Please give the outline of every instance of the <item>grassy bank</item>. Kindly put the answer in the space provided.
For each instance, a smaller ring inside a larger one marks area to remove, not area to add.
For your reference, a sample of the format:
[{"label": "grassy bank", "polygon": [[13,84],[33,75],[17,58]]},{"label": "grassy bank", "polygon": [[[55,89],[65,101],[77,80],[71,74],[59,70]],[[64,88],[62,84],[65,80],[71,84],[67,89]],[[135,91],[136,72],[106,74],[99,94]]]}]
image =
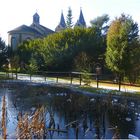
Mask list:
[{"label": "grassy bank", "polygon": [[108,94],[117,95],[121,96],[121,95],[129,97],[136,97],[140,98],[140,92],[126,92],[115,90],[108,89],[98,88],[99,89],[89,86],[78,86],[77,89],[87,92],[99,94]]}]

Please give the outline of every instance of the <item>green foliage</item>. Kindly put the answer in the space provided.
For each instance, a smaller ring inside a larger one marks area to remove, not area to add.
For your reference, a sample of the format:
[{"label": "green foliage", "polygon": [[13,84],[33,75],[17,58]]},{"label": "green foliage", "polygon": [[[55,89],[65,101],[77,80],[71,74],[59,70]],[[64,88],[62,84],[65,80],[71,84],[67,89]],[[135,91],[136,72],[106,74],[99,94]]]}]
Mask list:
[{"label": "green foliage", "polygon": [[24,41],[19,47],[18,45],[17,52],[18,56],[19,54],[20,59],[20,63],[24,64],[25,65],[29,65],[30,62],[29,61],[32,57],[33,55],[36,60],[38,68],[39,70],[43,69],[41,70],[45,69],[45,58],[46,60],[45,52],[45,48],[43,42],[43,40],[39,39],[35,39],[37,40],[28,41]]},{"label": "green foliage", "polygon": [[[130,16],[125,16],[123,13],[120,18],[116,18],[112,23],[109,29],[107,36],[107,45],[106,58],[106,62],[109,69],[122,75],[122,74],[126,74],[124,75],[128,76],[132,74],[133,74],[133,69],[139,62],[139,58],[137,61],[136,59],[140,53],[139,49],[138,40],[138,27],[137,23],[134,23],[134,22]],[[137,54],[136,52],[137,50]]]},{"label": "green foliage", "polygon": [[101,35],[101,34],[98,33],[98,29],[96,27],[86,28],[75,27],[74,29],[69,28],[58,33],[55,33],[50,35],[43,39],[38,39],[30,41],[26,41],[18,47],[18,54],[20,58],[20,62],[24,63],[29,66],[29,61],[33,55],[37,63],[38,69],[38,70],[59,71],[69,71],[73,70],[74,63],[75,59],[81,52],[85,52],[92,62],[92,64],[99,60],[97,59],[102,56],[105,50],[105,47],[103,43],[103,39]]},{"label": "green foliage", "polygon": [[98,17],[90,21],[92,22],[90,22],[93,28],[94,27],[99,28],[102,33],[105,34],[106,34],[109,27],[107,23],[108,23],[109,19],[109,16],[106,14],[103,15]]},{"label": "green foliage", "polygon": [[7,67],[9,66],[7,66],[8,64],[9,53],[8,52],[9,50],[8,45],[7,47],[4,41],[3,41],[1,37],[0,38],[0,68]]},{"label": "green foliage", "polygon": [[90,59],[86,53],[84,52],[82,52],[77,55],[79,56],[76,56],[74,61],[75,69],[76,70],[80,72],[82,72],[82,80],[86,85],[90,85],[91,81],[91,75],[88,74],[91,72],[91,64]]},{"label": "green foliage", "polygon": [[31,57],[30,62],[29,60],[28,70],[31,75],[38,71],[38,69],[36,59],[33,58],[35,57]]},{"label": "green foliage", "polygon": [[69,6],[68,10],[66,24],[67,29],[68,28],[72,28],[73,27],[72,16],[72,10]]},{"label": "green foliage", "polygon": [[10,58],[12,59],[10,61],[11,65],[11,70],[15,72],[19,71],[20,66],[19,61],[19,57],[20,56],[16,55]]},{"label": "green foliage", "polygon": [[102,67],[105,63],[105,54],[104,56],[106,49],[107,45],[106,44],[106,37],[108,30],[109,26],[108,24],[109,20],[109,16],[106,14],[103,15],[98,17],[92,20],[91,20],[90,24],[91,23],[92,28],[94,28],[96,34],[95,37],[96,37],[95,40],[96,38],[95,44],[96,42],[99,43],[95,45],[99,47],[96,48],[98,53],[94,53],[98,55],[95,57],[99,59],[95,61],[98,62],[101,64],[102,64]]},{"label": "green foliage", "polygon": [[75,66],[75,70],[79,71],[80,72],[91,72],[91,64],[90,59],[86,53],[84,52],[82,52],[78,54],[75,58],[74,62]]},{"label": "green foliage", "polygon": [[33,50],[33,48],[30,41],[24,41],[19,47],[18,45],[17,52],[18,56],[19,54],[20,60],[21,61],[25,63],[28,64],[29,59],[30,60]]},{"label": "green foliage", "polygon": [[82,77],[81,77],[83,82],[84,82],[85,85],[90,85],[92,80],[91,81],[92,77],[87,71],[86,71],[82,73]]}]

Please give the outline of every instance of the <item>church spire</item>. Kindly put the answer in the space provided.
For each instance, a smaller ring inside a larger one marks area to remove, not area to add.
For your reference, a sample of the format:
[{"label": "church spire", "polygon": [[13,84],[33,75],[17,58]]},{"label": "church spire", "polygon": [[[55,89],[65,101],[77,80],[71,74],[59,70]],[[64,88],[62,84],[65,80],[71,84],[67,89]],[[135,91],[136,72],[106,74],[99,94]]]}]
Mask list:
[{"label": "church spire", "polygon": [[66,27],[65,18],[64,20],[63,10],[61,13],[61,17],[59,25],[60,25],[65,28]]},{"label": "church spire", "polygon": [[35,24],[39,24],[40,22],[40,17],[37,12],[33,15],[33,23]]},{"label": "church spire", "polygon": [[66,25],[63,13],[63,10],[61,13],[61,16],[59,24],[55,29],[56,32],[60,31],[66,28]]},{"label": "church spire", "polygon": [[79,19],[78,18],[77,22],[75,26],[79,26],[86,27],[86,23],[83,15],[82,8],[80,8],[80,12]]}]

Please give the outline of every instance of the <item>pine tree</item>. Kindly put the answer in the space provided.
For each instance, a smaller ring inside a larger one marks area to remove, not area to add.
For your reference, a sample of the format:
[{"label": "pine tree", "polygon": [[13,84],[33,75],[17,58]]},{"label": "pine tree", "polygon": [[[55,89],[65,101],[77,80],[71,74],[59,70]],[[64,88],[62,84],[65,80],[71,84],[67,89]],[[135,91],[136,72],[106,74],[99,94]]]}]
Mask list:
[{"label": "pine tree", "polygon": [[66,23],[67,28],[72,28],[73,24],[72,19],[73,18],[72,15],[72,11],[70,7],[69,6],[68,11]]},{"label": "pine tree", "polygon": [[139,64],[140,62],[138,55],[140,55],[140,47],[138,44],[138,24],[134,22],[131,16],[122,14],[120,18],[117,18],[112,22],[107,34],[107,42],[106,59],[106,63],[108,67],[111,71],[115,72],[122,77],[124,75],[130,79],[128,80],[132,79],[132,75],[133,75],[138,71],[140,70]]}]

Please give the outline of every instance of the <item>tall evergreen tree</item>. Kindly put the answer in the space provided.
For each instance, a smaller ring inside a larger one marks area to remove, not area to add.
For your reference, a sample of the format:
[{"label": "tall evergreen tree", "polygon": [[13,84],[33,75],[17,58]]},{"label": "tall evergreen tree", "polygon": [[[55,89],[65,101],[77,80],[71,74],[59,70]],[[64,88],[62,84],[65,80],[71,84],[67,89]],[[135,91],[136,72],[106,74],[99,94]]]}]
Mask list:
[{"label": "tall evergreen tree", "polygon": [[67,28],[72,28],[73,26],[72,17],[73,19],[72,14],[72,10],[70,6],[68,9],[68,10],[66,24]]},{"label": "tall evergreen tree", "polygon": [[128,75],[133,75],[134,73],[133,71],[136,66],[136,64],[139,65],[140,61],[140,59],[136,59],[136,58],[138,55],[139,54],[135,53],[137,49],[140,55],[140,49],[138,43],[138,24],[133,21],[132,17],[122,14],[120,18],[116,18],[112,23],[109,29],[107,36],[107,46],[106,57],[106,61],[108,68],[112,71],[117,73],[121,76],[125,74],[128,78],[130,76]]},{"label": "tall evergreen tree", "polygon": [[109,15],[105,14],[100,16],[99,16],[94,19],[90,21],[92,29],[94,29],[95,30],[98,44],[95,46],[97,46],[96,50],[98,50],[99,54],[99,56],[96,52],[97,56],[97,59],[98,57],[97,63],[100,63],[106,72],[105,61],[105,57],[104,53],[105,55],[107,45],[106,42],[107,30],[108,32],[109,25],[108,20],[109,22]]}]

